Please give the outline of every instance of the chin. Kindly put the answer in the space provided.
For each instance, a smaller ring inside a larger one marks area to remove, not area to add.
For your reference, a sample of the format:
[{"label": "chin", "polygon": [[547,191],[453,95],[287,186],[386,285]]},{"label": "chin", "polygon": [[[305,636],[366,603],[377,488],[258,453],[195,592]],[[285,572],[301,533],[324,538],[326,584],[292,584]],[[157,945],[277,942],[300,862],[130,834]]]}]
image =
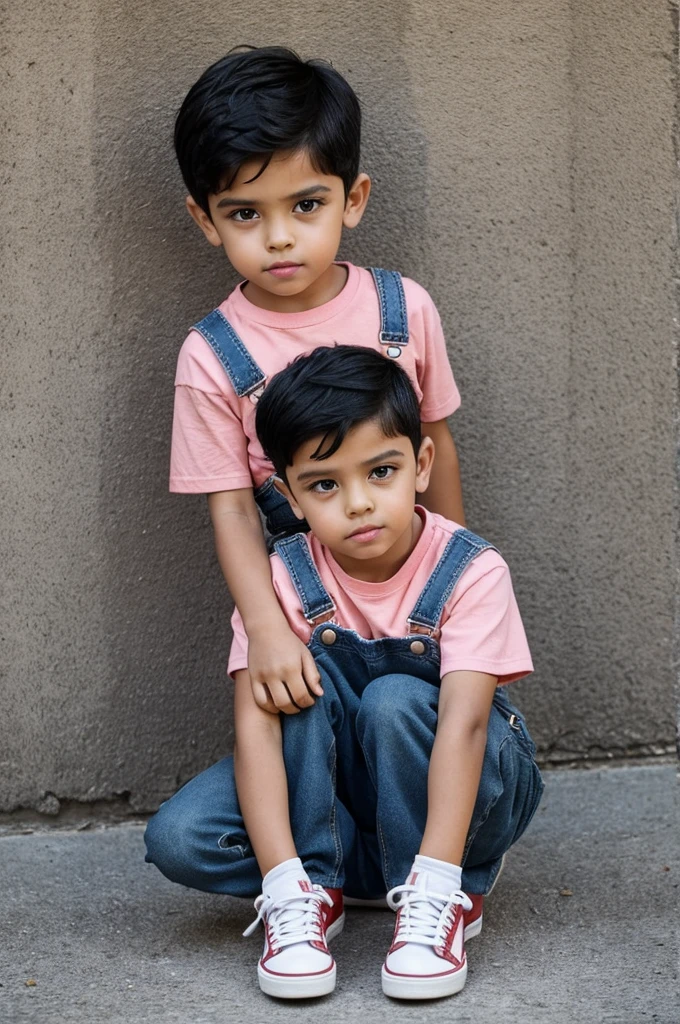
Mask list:
[{"label": "chin", "polygon": [[351,551],[346,552],[347,555],[357,560],[370,560],[382,557],[387,554],[393,545],[384,541],[379,544],[359,545]]}]

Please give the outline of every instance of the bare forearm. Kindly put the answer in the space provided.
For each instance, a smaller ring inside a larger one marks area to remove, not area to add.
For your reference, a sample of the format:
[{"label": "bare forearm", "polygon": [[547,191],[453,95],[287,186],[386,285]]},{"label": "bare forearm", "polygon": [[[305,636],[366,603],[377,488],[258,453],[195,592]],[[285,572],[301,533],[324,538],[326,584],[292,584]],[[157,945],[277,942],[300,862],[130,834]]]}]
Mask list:
[{"label": "bare forearm", "polygon": [[425,831],[419,853],[455,864],[461,864],[470,823],[479,787],[487,733],[485,724],[463,724],[459,722],[440,720],[430,762],[428,778],[428,811]]},{"label": "bare forearm", "polygon": [[231,594],[238,608],[248,635],[264,629],[272,622],[281,622],[284,617],[272,585],[270,564],[258,511],[250,491],[234,492],[228,501],[223,494],[208,495],[208,502],[214,529],[216,550],[219,563]]},{"label": "bare forearm", "polygon": [[237,792],[246,830],[263,876],[276,865],[297,855],[290,826],[287,783],[282,751],[281,728],[279,717],[251,707],[246,716],[237,714],[236,742],[234,752],[234,767]]}]

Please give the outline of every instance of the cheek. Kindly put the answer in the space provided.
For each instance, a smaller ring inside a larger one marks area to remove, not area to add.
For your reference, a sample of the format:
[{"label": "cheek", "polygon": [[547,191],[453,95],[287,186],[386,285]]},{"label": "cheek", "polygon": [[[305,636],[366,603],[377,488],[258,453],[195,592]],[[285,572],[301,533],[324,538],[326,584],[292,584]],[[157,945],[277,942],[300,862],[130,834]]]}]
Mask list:
[{"label": "cheek", "polygon": [[233,228],[226,228],[222,233],[222,238],[224,247],[227,252],[231,251],[236,254],[248,254],[257,245],[257,230],[251,227],[247,231],[243,231],[235,227]]},{"label": "cheek", "polygon": [[226,243],[231,250],[246,252],[252,247],[253,237],[253,231],[242,232],[237,230],[226,232]]},{"label": "cheek", "polygon": [[317,501],[311,501],[300,506],[305,518],[314,532],[320,535],[327,534],[337,528],[337,512],[332,501],[328,500]]},{"label": "cheek", "polygon": [[404,516],[411,516],[416,495],[415,486],[415,479],[401,479],[399,485],[390,490],[387,500],[394,511],[398,513],[403,513]]},{"label": "cheek", "polygon": [[335,222],[334,220],[324,222],[322,225],[316,225],[311,234],[310,242],[320,251],[336,251],[341,239],[342,225]]},{"label": "cheek", "polygon": [[311,524],[314,520],[318,519],[318,506],[315,502],[303,499],[300,501],[295,498],[296,511],[302,514],[305,519]]}]

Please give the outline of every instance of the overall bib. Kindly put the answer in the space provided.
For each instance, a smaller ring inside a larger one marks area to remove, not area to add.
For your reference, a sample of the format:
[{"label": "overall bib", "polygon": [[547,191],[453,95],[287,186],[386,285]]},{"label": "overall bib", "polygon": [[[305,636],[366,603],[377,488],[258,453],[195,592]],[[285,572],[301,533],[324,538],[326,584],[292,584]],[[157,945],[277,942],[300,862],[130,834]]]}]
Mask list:
[{"label": "overall bib", "polygon": [[[222,312],[218,307],[191,328],[200,333],[217,357],[239,398],[249,397],[253,404],[257,402],[266,384],[266,376],[253,359],[243,342]],[[369,267],[374,280],[380,308],[381,325],[379,339],[387,356],[398,359],[409,338],[406,302],[401,276],[398,272]],[[309,529],[307,525],[296,518],[286,498],[275,489],[273,475],[254,490],[255,500],[264,518],[267,531],[273,539]]]},{"label": "overall bib", "polygon": [[[290,821],[297,851],[312,881],[354,897],[376,898],[405,881],[425,830],[429,762],[436,731],[440,676],[440,649],[436,639],[443,609],[469,562],[490,545],[463,528],[452,536],[407,621],[404,637],[367,640],[333,621],[334,605],[324,587],[303,536],[298,533],[274,545],[288,571],[313,632],[308,645],[321,675],[324,695],[297,715],[281,715],[284,759],[288,782]],[[226,758],[194,779],[161,806],[146,828],[147,858],[172,880],[202,890],[251,897],[260,893],[261,876],[243,824],[235,788],[232,758]],[[463,890],[474,895],[489,892],[505,852],[523,834],[538,805],[544,785],[534,759],[535,748],[521,715],[511,704],[503,687],[498,687],[493,700],[480,783],[463,857]]]}]

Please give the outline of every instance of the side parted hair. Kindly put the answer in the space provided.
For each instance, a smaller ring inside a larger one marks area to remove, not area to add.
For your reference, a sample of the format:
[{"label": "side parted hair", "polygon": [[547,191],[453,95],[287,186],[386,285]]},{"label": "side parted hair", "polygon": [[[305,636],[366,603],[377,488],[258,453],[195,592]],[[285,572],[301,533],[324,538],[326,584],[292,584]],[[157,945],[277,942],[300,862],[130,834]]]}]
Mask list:
[{"label": "side parted hair", "polygon": [[176,118],[174,137],[175,150],[184,181],[195,202],[210,216],[208,196],[231,186],[241,166],[250,159],[262,159],[262,165],[256,177],[263,172],[276,152],[306,150],[314,167],[321,173],[339,176],[343,180],[346,197],[359,171],[361,113],[358,99],[348,83],[330,64],[320,60],[303,61],[291,50],[281,47],[261,47],[230,53],[207,69],[189,91]]},{"label": "side parted hair", "polygon": [[353,345],[318,348],[310,354],[299,357],[272,378],[257,405],[256,428],[261,445],[279,477],[287,483],[286,471],[302,445],[315,438],[322,438],[311,458],[320,460],[329,459],[339,448],[350,430],[366,421],[377,420],[387,437],[408,436],[417,459],[421,442],[421,426],[419,403],[408,375],[396,362],[371,349]]}]

